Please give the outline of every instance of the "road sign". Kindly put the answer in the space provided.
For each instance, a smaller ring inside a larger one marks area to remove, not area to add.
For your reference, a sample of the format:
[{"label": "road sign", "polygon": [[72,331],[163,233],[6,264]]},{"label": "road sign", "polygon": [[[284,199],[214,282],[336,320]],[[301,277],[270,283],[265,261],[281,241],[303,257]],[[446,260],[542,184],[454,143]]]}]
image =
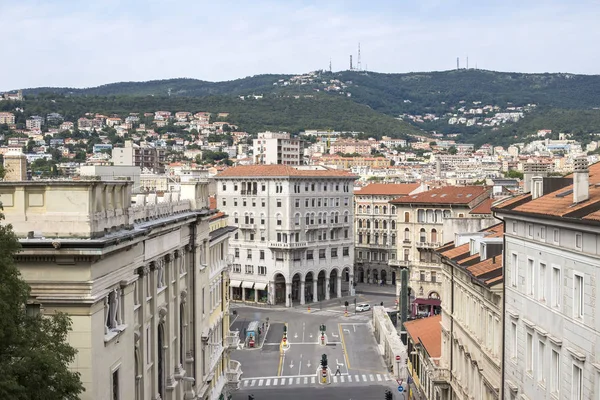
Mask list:
[{"label": "road sign", "polygon": [[404,390],[403,386],[398,386],[398,390],[399,392],[403,392]]},{"label": "road sign", "polygon": [[395,359],[397,360],[395,361],[400,361],[401,357],[398,355],[396,355]]}]

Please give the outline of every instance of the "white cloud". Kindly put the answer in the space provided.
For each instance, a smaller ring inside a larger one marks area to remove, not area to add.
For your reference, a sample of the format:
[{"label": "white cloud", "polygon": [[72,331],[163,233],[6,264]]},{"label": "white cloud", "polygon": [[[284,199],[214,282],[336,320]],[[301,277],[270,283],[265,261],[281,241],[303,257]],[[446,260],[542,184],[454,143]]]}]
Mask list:
[{"label": "white cloud", "polygon": [[331,56],[334,70],[347,69],[349,54],[353,54],[355,64],[357,43],[361,41],[362,63],[374,71],[399,72],[448,69],[455,67],[456,56],[469,57],[471,66],[489,69],[530,72],[561,71],[580,73],[598,73],[599,57],[595,48],[600,39],[599,8],[593,3],[563,6],[558,3],[511,4],[483,9],[450,9],[449,4],[438,0],[430,0],[412,8],[400,3],[374,4],[363,11],[351,2],[319,4],[269,1],[255,1],[242,6],[225,2],[153,3],[141,2],[126,9],[113,0],[82,6],[13,2],[3,4],[0,24],[12,39],[4,42],[6,56],[1,67],[4,89],[41,86],[91,86],[118,81],[189,77],[208,80],[223,80],[263,73],[291,73],[326,68]]}]

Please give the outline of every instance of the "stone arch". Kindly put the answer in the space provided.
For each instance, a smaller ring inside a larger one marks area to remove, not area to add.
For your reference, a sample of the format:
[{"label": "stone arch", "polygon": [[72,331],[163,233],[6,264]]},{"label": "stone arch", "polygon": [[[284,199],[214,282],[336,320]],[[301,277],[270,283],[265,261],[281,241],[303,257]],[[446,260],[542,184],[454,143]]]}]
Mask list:
[{"label": "stone arch", "polygon": [[330,297],[337,297],[338,287],[338,277],[340,276],[339,271],[337,267],[334,267],[330,270],[329,275],[329,293]]},{"label": "stone arch", "polygon": [[430,291],[428,294],[428,299],[440,299],[440,296],[438,292],[436,291]]},{"label": "stone arch", "polygon": [[315,299],[315,300],[319,301],[325,299],[326,287],[326,283],[327,271],[324,269],[322,269],[318,272],[317,277],[317,295]]},{"label": "stone arch", "polygon": [[315,272],[312,270],[310,270],[306,272],[305,277],[305,301],[307,302],[311,302],[316,299],[315,298],[314,288],[315,276]]},{"label": "stone arch", "polygon": [[381,270],[381,275],[380,279],[385,285],[387,282],[387,271],[384,269]]},{"label": "stone arch", "polygon": [[300,283],[302,280],[302,275],[300,272],[296,272],[296,273],[292,275],[291,284],[292,282],[291,293],[291,298],[293,302],[296,301],[300,302],[300,288],[301,284]]},{"label": "stone arch", "polygon": [[273,279],[275,288],[274,293],[274,304],[286,304],[286,279],[282,272],[276,272]]},{"label": "stone arch", "polygon": [[379,274],[377,269],[375,267],[372,271],[372,282],[375,283],[379,283]]},{"label": "stone arch", "polygon": [[357,283],[364,283],[365,279],[365,277],[364,268],[361,266],[357,268],[358,277],[356,277],[357,281]]}]

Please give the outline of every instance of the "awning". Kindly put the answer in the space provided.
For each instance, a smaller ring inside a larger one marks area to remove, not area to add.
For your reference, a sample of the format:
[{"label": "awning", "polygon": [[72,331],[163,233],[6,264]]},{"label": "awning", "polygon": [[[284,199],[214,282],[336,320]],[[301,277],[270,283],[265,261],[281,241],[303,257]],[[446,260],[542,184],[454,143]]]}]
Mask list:
[{"label": "awning", "polygon": [[437,306],[441,305],[441,300],[439,299],[431,299],[417,298],[416,300],[415,298],[414,304],[421,305],[430,305]]},{"label": "awning", "polygon": [[268,284],[266,283],[255,283],[255,285],[254,289],[257,290],[264,290],[266,289]]},{"label": "awning", "polygon": [[241,286],[242,282],[243,281],[237,280],[230,280],[230,287],[240,288],[239,287]]},{"label": "awning", "polygon": [[253,288],[254,284],[254,282],[249,281],[246,281],[242,282],[242,288],[251,289]]}]

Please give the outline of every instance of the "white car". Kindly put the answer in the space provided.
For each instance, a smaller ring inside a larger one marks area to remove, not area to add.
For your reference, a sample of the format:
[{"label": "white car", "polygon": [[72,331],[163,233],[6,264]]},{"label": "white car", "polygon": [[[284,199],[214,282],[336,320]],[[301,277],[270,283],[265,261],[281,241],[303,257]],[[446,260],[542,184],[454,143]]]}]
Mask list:
[{"label": "white car", "polygon": [[362,303],[361,304],[357,304],[356,309],[357,312],[369,311],[371,308],[370,304]]}]

